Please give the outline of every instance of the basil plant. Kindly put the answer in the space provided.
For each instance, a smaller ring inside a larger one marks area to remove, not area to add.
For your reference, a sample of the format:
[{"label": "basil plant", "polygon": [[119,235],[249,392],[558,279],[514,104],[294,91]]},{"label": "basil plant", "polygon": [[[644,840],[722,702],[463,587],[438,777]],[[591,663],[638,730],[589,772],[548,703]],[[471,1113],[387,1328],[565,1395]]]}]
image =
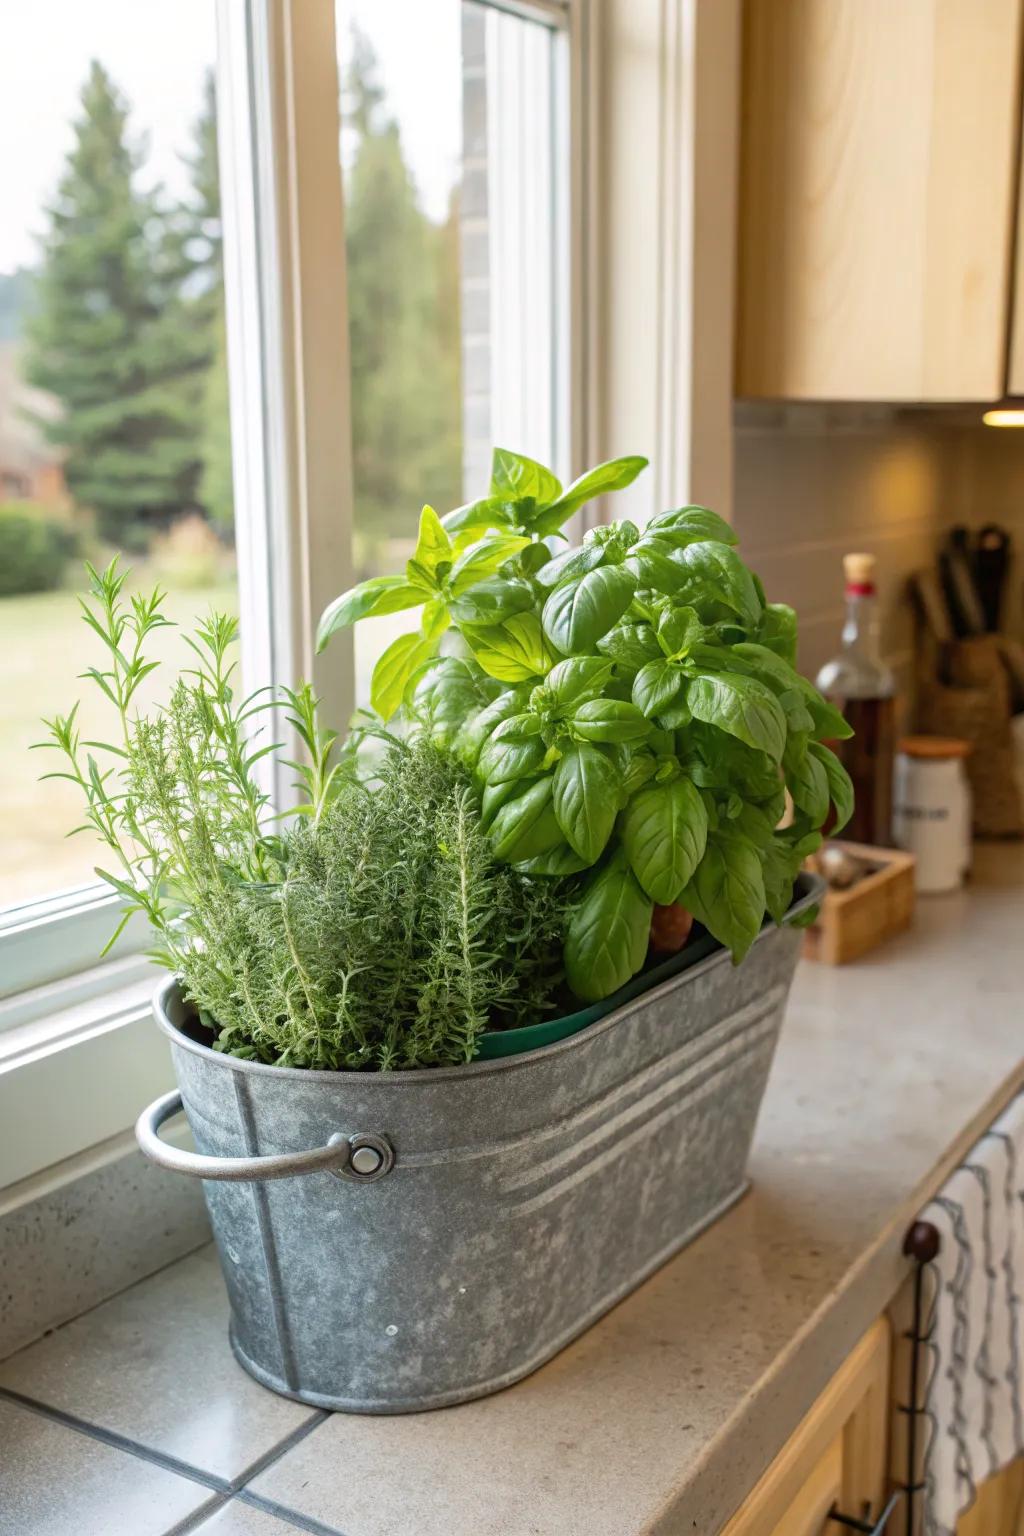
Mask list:
[{"label": "basil plant", "polygon": [[[549,470],[520,455],[496,449],[489,495],[442,517],[424,508],[416,550],[403,575],[368,580],[337,599],[322,616],[318,643],[364,616],[420,608],[420,625],[391,644],[374,669],[371,703],[386,720],[400,710],[461,762],[477,779],[484,821],[496,856],[533,877],[581,876],[565,944],[566,975],[574,994],[587,1002],[607,997],[645,963],[653,907],[680,903],[741,960],[768,915],[781,924],[791,903],[794,880],[833,806],[838,830],[852,814],[852,783],[825,741],[851,735],[845,720],[795,668],[796,618],[792,608],[767,602],[760,582],[736,553],[733,530],[712,511],[695,505],[665,512],[641,529],[628,520],[593,527],[576,548],[564,548],[563,524],[587,499],[629,485],[647,461],[633,456],[599,466],[564,490]],[[787,788],[794,812],[783,827]]]}]

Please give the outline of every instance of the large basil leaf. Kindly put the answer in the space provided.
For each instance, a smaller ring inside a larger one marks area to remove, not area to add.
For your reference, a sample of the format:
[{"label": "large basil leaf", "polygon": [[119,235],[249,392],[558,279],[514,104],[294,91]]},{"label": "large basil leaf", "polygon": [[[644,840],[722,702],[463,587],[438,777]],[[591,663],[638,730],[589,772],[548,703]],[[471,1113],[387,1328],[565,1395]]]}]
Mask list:
[{"label": "large basil leaf", "polygon": [[604,655],[626,667],[639,669],[651,660],[658,659],[663,655],[652,630],[647,623],[624,623],[618,625],[597,641],[597,649]]},{"label": "large basil leaf", "polygon": [[598,696],[610,680],[613,668],[611,662],[595,657],[582,657],[563,660],[554,666],[547,676],[543,686],[558,714],[564,714],[574,707]]},{"label": "large basil leaf", "polygon": [[521,873],[538,876],[561,878],[584,870],[589,865],[567,843],[563,843],[540,855],[516,861],[515,868]]},{"label": "large basil leaf", "polygon": [[787,731],[785,715],[773,693],[758,680],[735,673],[704,674],[690,681],[686,696],[693,716],[735,737],[748,746],[765,753],[775,762],[780,761],[785,747]]},{"label": "large basil leaf", "polygon": [[646,532],[665,539],[676,547],[683,547],[690,543],[712,540],[734,546],[738,541],[733,529],[716,513],[707,508],[694,505],[663,513],[654,518],[647,526]]},{"label": "large basil leaf", "polygon": [[[820,764],[826,776],[829,796],[835,808],[836,820],[832,830],[832,835],[842,830],[850,820],[854,809],[854,788],[848,772],[835,754],[817,741],[808,744],[808,755]],[[819,821],[825,818],[811,818]]]},{"label": "large basil leaf", "polygon": [[451,617],[457,624],[486,625],[498,624],[515,614],[528,611],[534,605],[534,595],[529,583],[519,578],[508,578],[496,576],[473,585],[451,600],[449,606]]},{"label": "large basil leaf", "polygon": [[454,738],[452,748],[454,755],[466,766],[471,769],[476,767],[482,746],[497,725],[510,718],[525,711],[529,691],[524,688],[504,690],[493,701],[466,718]]},{"label": "large basil leaf", "polygon": [[739,615],[746,625],[756,625],[761,618],[762,606],[752,575],[734,549],[715,541],[702,541],[687,545],[674,553],[673,559],[685,572],[686,577],[679,594],[698,609],[710,599],[721,603]]},{"label": "large basil leaf", "polygon": [[797,624],[795,611],[786,604],[768,604],[761,615],[757,630],[757,638],[760,643],[780,656],[795,667],[796,662]]},{"label": "large basil leaf", "polygon": [[548,775],[536,782],[522,794],[508,801],[497,813],[489,829],[495,856],[511,864],[550,854],[564,843],[564,837],[556,819],[553,803],[553,779]]},{"label": "large basil leaf", "polygon": [[362,618],[392,613],[423,604],[429,594],[428,590],[412,585],[404,577],[387,576],[368,579],[339,596],[324,610],[319,623],[316,640],[317,652],[322,651],[334,633],[353,624]]},{"label": "large basil leaf", "polygon": [[680,690],[683,680],[682,674],[674,663],[662,657],[648,663],[640,670],[633,684],[632,701],[646,717],[653,718],[671,703]]},{"label": "large basil leaf", "polygon": [[794,882],[802,860],[794,856],[792,847],[778,836],[773,836],[766,848],[761,851],[762,872],[767,910],[775,923],[781,925],[792,901]]},{"label": "large basil leaf", "polygon": [[650,723],[636,706],[628,701],[605,698],[590,700],[581,704],[573,713],[570,723],[574,732],[586,740],[601,743],[626,743],[642,739],[650,734]]},{"label": "large basil leaf", "polygon": [[501,684],[488,677],[472,663],[462,658],[447,656],[434,659],[415,682],[410,702],[410,712],[427,727],[432,738],[440,744],[448,744],[468,717],[479,712],[501,693]]},{"label": "large basil leaf", "polygon": [[417,632],[400,636],[387,648],[376,663],[371,679],[371,706],[385,721],[391,718],[401,704],[407,685],[419,668],[434,655],[436,642]]},{"label": "large basil leaf", "polygon": [[467,537],[479,536],[491,529],[514,531],[517,526],[516,507],[515,501],[507,496],[489,496],[464,505],[449,512],[440,520],[447,533]]},{"label": "large basil leaf", "polygon": [[708,828],[706,811],[699,790],[686,778],[677,778],[668,782],[649,784],[632,797],[623,814],[622,841],[630,866],[647,895],[660,905],[669,905],[677,900],[680,892],[692,876],[705,851]]},{"label": "large basil leaf", "polygon": [[554,775],[553,802],[556,818],[566,839],[579,856],[589,864],[596,862],[608,841],[617,815],[621,776],[610,758],[596,746],[584,742],[568,747],[557,764]]},{"label": "large basil leaf", "polygon": [[545,602],[542,617],[544,632],[556,648],[569,656],[593,650],[598,640],[612,628],[628,607],[635,589],[635,576],[621,565],[600,566],[577,580],[567,582],[553,590]]},{"label": "large basil leaf", "polygon": [[759,932],[765,910],[765,892],[761,859],[757,849],[742,834],[710,833],[704,855],[681,897],[682,904],[721,942],[729,948],[736,962],[742,960]]},{"label": "large basil leaf", "polygon": [[508,780],[498,784],[487,785],[483,788],[481,796],[481,824],[485,831],[490,829],[499,811],[511,801],[526,794],[541,779],[539,775],[532,779],[522,780]]},{"label": "large basil leaf", "polygon": [[492,460],[491,496],[505,496],[520,501],[531,497],[538,506],[544,507],[558,498],[562,492],[561,484],[551,471],[532,459],[505,449],[494,448]]},{"label": "large basil leaf", "polygon": [[550,559],[537,571],[536,578],[540,585],[551,588],[563,581],[584,575],[601,565],[605,557],[605,549],[596,542],[585,543],[581,546],[567,551]]},{"label": "large basil leaf", "polygon": [[542,534],[557,532],[568,518],[580,507],[597,496],[624,488],[632,483],[649,461],[641,456],[628,456],[600,464],[577,479],[550,505],[535,520],[535,529]]},{"label": "large basil leaf", "polygon": [[498,724],[480,751],[477,763],[478,772],[489,785],[497,784],[534,775],[541,769],[547,750],[542,734],[543,723],[538,716],[526,713],[509,718]]},{"label": "large basil leaf", "polygon": [[796,807],[804,813],[813,825],[821,825],[827,816],[829,807],[829,780],[823,763],[807,749],[787,762],[786,782]]},{"label": "large basil leaf", "polygon": [[606,865],[592,876],[570,919],[565,946],[567,980],[573,993],[583,1001],[598,1001],[612,994],[642,968],[647,953],[652,906],[627,864],[622,850],[617,850]]},{"label": "large basil leaf", "polygon": [[540,622],[534,613],[526,612],[509,617],[498,626],[464,626],[463,634],[481,667],[490,675],[502,681],[518,682],[543,675],[555,659],[545,642]]}]

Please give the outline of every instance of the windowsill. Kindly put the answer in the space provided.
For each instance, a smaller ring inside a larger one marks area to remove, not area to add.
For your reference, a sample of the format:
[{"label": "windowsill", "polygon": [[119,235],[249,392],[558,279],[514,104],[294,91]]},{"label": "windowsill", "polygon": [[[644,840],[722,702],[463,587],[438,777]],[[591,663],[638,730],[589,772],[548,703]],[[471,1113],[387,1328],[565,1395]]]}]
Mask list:
[{"label": "windowsill", "polygon": [[6,1187],[129,1129],[146,1102],[173,1085],[168,1046],[151,1023],[150,1000],[160,972],[151,962],[133,955],[0,1001],[0,1170]]}]

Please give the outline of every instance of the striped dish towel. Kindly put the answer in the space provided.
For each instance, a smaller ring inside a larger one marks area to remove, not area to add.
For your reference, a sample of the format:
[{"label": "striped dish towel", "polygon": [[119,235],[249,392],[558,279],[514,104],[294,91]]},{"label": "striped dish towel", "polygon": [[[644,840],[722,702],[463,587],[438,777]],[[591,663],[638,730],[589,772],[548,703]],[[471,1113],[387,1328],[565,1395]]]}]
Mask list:
[{"label": "striped dish towel", "polygon": [[924,1405],[928,1427],[923,1469],[923,1536],[954,1536],[958,1518],[973,1502],[979,1485],[1024,1452],[1024,1349],[1022,1305],[1024,1294],[1024,1094],[1020,1095],[975,1146],[967,1159],[920,1216],[940,1233],[941,1246],[930,1266],[935,1284],[929,1332],[930,1365]]}]

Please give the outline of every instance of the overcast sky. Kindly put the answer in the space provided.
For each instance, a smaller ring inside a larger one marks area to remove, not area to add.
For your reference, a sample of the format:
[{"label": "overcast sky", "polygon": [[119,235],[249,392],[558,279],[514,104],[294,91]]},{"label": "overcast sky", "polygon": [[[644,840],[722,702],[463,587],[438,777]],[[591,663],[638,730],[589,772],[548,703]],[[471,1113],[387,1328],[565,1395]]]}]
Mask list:
[{"label": "overcast sky", "polygon": [[[192,125],[200,109],[203,72],[215,60],[215,0],[0,0],[0,53],[7,60],[0,97],[0,274],[37,260],[37,237],[46,226],[42,211],[54,189],[72,141],[71,125],[90,60],[97,57],[130,99],[135,132],[149,136],[148,181],[162,181],[174,194],[186,191],[189,176],[179,156],[190,148]],[[338,33],[343,54],[352,18],[370,35],[381,61],[381,79],[402,129],[404,147],[425,207],[433,217],[443,218],[458,165],[461,138],[459,0],[337,0]]]}]

